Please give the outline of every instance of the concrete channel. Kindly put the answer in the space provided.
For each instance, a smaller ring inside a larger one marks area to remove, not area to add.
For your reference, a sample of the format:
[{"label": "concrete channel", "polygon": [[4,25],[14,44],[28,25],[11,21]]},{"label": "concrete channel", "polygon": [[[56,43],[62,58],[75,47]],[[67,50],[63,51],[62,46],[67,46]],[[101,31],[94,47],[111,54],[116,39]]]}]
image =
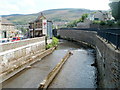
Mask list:
[{"label": "concrete channel", "polygon": [[[60,51],[54,51],[53,53],[39,61],[34,64],[30,67],[26,69],[25,69],[11,78],[2,83],[2,88],[37,88],[41,85],[40,84],[49,73],[49,72],[53,70],[53,68],[57,65],[67,52],[68,51],[63,51],[65,52],[58,50]],[[58,54],[61,53],[63,54]]]},{"label": "concrete channel", "polygon": [[45,79],[46,80],[42,80],[44,81],[40,83],[40,85],[39,89],[44,88],[42,89],[47,88],[48,88],[48,87],[53,80],[62,68],[65,63],[72,54],[69,50],[67,53],[62,59],[54,68],[47,76]]},{"label": "concrete channel", "polygon": [[46,80],[47,76],[54,70],[56,65],[59,65],[60,62],[69,50],[73,52],[73,54],[68,60],[62,68],[59,73],[54,75],[57,77],[53,79],[55,80],[51,80],[49,84],[48,83],[49,88],[95,88],[97,87],[96,82],[96,68],[90,65],[94,63],[94,50],[89,48],[85,49],[79,45],[75,43],[62,40],[61,40],[60,44],[56,50],[51,54],[39,61],[29,67],[30,68],[25,69],[11,78],[4,82],[3,81],[2,87],[5,88],[38,88],[40,87],[40,83],[43,83],[43,80]]}]

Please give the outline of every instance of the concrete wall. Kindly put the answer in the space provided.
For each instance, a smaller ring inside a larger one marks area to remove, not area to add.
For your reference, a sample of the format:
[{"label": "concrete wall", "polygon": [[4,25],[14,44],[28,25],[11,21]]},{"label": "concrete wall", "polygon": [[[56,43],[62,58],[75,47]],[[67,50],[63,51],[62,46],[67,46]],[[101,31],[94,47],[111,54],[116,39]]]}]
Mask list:
[{"label": "concrete wall", "polygon": [[[0,68],[2,71],[0,73],[4,71],[8,68],[15,65],[16,61],[18,64],[23,62],[23,61],[27,60],[28,57],[32,55],[38,51],[44,50],[45,46],[45,42],[43,41],[36,43],[27,45],[22,47],[17,48],[12,50],[10,50],[3,52],[0,53]],[[21,59],[22,58],[22,61],[18,59]],[[26,59],[24,58],[23,57],[26,57]]]},{"label": "concrete wall", "polygon": [[32,38],[19,41],[6,43],[0,43],[0,52],[6,51],[12,49],[13,49],[27,45],[38,42],[46,40],[45,39],[45,37],[41,37],[37,38]]},{"label": "concrete wall", "polygon": [[[9,78],[16,73],[20,71],[30,64],[32,61],[32,63],[35,62],[37,56],[38,58],[39,56],[39,60],[40,59],[48,54],[49,54],[49,52],[53,51],[51,50],[47,52],[45,52],[45,41],[40,41],[38,42],[29,44],[29,45],[22,46],[17,48],[5,51],[0,53],[0,79],[1,77],[3,78],[1,79],[0,80],[0,83],[7,79],[8,78]],[[49,43],[52,41],[50,40],[47,42]],[[15,72],[13,73],[11,75],[11,72]],[[17,69],[19,70],[16,70]]]},{"label": "concrete wall", "polygon": [[119,87],[120,89],[120,73],[119,75],[120,71],[120,51],[117,50],[109,44],[107,43],[102,39],[98,37],[96,32],[91,31],[75,30],[58,30],[58,34],[63,38],[71,39],[79,42],[80,41],[85,42],[89,44],[94,46],[96,50],[97,61],[96,61],[98,65],[99,74],[98,75],[99,83],[99,87],[110,88],[115,88]]},{"label": "concrete wall", "polygon": [[113,26],[104,25],[94,24],[90,24],[90,28],[94,28],[107,29],[120,29],[120,26],[118,25],[111,25]]}]

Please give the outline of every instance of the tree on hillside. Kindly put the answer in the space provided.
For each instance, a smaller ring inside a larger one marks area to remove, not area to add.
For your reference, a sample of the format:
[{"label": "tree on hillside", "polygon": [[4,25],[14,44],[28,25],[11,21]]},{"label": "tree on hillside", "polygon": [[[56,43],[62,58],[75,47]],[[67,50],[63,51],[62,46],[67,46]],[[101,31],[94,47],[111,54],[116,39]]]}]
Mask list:
[{"label": "tree on hillside", "polygon": [[109,4],[111,8],[112,12],[112,16],[114,17],[116,21],[119,20],[120,20],[120,1],[118,2],[113,2]]},{"label": "tree on hillside", "polygon": [[84,21],[88,16],[88,14],[83,14],[81,18],[83,22],[84,22]]},{"label": "tree on hillside", "polygon": [[67,25],[67,27],[72,28],[72,27],[76,27],[78,23],[83,22],[84,22],[84,21],[88,16],[88,14],[83,14],[80,19],[75,20],[71,22]]},{"label": "tree on hillside", "polygon": [[23,34],[27,33],[27,29],[26,29],[22,27],[19,29],[21,30]]}]

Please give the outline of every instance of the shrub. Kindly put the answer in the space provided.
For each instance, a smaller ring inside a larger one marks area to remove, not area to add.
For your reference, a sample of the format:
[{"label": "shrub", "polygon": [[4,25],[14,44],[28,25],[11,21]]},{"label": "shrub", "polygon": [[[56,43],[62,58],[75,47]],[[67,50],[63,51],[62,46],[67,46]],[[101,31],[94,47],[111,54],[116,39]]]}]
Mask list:
[{"label": "shrub", "polygon": [[108,20],[107,23],[108,26],[113,26],[114,25],[114,21],[110,20]]},{"label": "shrub", "polygon": [[53,47],[57,45],[58,45],[59,40],[55,37],[54,38],[53,36],[52,41],[50,44],[46,45],[46,49],[52,48]]},{"label": "shrub", "polygon": [[52,40],[52,45],[54,46],[58,45],[59,40],[55,37],[53,37]]},{"label": "shrub", "polygon": [[59,39],[62,37],[59,35],[56,37]]},{"label": "shrub", "polygon": [[47,46],[46,44],[46,49],[48,49],[52,47],[52,44],[48,44]]},{"label": "shrub", "polygon": [[100,25],[106,25],[106,22],[104,21],[100,21]]},{"label": "shrub", "polygon": [[118,22],[117,20],[117,25],[119,25],[120,27],[120,19]]},{"label": "shrub", "polygon": [[100,21],[96,20],[95,21],[94,19],[93,24],[100,24]]}]

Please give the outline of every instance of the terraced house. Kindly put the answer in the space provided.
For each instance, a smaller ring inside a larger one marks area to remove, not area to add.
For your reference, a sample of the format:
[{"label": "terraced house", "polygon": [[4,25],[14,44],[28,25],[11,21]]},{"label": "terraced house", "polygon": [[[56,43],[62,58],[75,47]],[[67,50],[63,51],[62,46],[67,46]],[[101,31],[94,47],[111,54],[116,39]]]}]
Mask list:
[{"label": "terraced house", "polygon": [[41,37],[39,36],[45,35],[49,37],[50,38],[52,38],[52,23],[53,25],[52,21],[48,21],[45,16],[41,13],[41,15],[37,17],[38,18],[34,21],[29,23],[29,29],[30,37],[32,38],[37,37]]},{"label": "terraced house", "polygon": [[47,23],[46,16],[45,18],[41,12],[41,15],[39,16],[38,17],[35,21],[28,23],[31,25],[29,27],[30,37],[39,37],[43,35],[47,34]]},{"label": "terraced house", "polygon": [[88,15],[88,19],[92,21],[95,20],[105,21],[114,19],[111,14],[111,12],[104,11],[100,11],[100,10],[94,13],[90,13],[92,14]]},{"label": "terraced house", "polygon": [[10,22],[4,18],[1,18],[0,16],[0,39],[5,38],[11,38],[16,36],[18,32],[17,28],[16,30],[14,24]]}]

